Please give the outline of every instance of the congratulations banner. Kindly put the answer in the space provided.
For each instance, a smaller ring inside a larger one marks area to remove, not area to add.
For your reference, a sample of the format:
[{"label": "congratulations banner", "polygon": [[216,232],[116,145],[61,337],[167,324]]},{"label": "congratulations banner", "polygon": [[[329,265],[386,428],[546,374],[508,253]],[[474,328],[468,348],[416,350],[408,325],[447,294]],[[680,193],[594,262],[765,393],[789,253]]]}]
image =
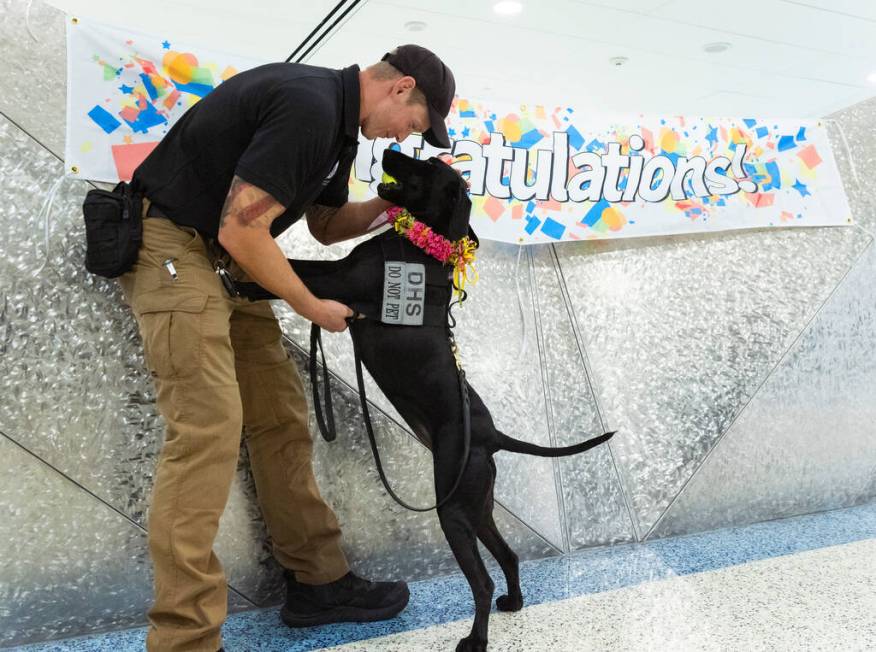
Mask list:
[{"label": "congratulations banner", "polygon": [[[765,227],[844,225],[851,223],[850,211],[824,126],[817,121],[639,116],[624,120],[578,115],[571,107],[511,106],[456,97],[448,117],[452,163],[469,182],[473,204],[472,223],[479,237],[521,244],[589,239],[633,237]],[[66,159],[68,174],[103,181],[126,179],[186,109],[236,72],[264,63],[157,37],[71,18],[68,22],[68,109]],[[420,159],[443,153],[425,143],[421,135],[412,135],[400,144],[388,139],[362,140],[350,181],[352,200],[373,197],[382,174],[382,151],[391,146]]]},{"label": "congratulations banner", "polygon": [[[448,118],[455,166],[468,179],[473,202],[473,226],[480,237],[523,244],[571,240],[631,237],[766,227],[843,225],[851,223],[850,209],[823,124],[813,121],[641,117],[625,122],[590,117],[578,119],[571,107],[548,109],[539,105],[511,107],[457,99]],[[377,140],[369,149],[361,143],[356,169],[357,179],[374,189],[380,176],[379,162],[382,150],[393,142]],[[397,147],[411,156],[422,146],[422,136],[413,136]]]}]

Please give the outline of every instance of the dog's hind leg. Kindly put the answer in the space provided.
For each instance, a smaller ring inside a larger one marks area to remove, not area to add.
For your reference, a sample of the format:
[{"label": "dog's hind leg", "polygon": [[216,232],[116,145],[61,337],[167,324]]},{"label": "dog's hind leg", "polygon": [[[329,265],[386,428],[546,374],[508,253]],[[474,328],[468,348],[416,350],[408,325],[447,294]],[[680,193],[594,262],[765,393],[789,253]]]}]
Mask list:
[{"label": "dog's hind leg", "polygon": [[505,576],[508,593],[497,598],[496,602],[497,608],[501,611],[519,611],[523,605],[523,598],[519,578],[519,561],[516,554],[502,537],[495,524],[491,513],[483,520],[477,533],[479,539],[499,563]]},{"label": "dog's hind leg", "polygon": [[493,514],[494,503],[493,498],[493,489],[495,477],[495,463],[490,459],[493,480],[490,487],[489,499],[476,535],[491,554],[498,562],[506,579],[507,593],[497,598],[496,605],[500,611],[519,611],[523,605],[523,598],[520,586],[519,575],[519,561],[517,555],[501,535],[494,521]]},{"label": "dog's hind leg", "polygon": [[[471,454],[464,476],[452,499],[438,510],[441,527],[456,559],[471,588],[475,605],[475,617],[470,635],[459,641],[456,652],[486,652],[489,614],[495,586],[478,551],[476,529],[483,512],[488,489],[492,482],[483,459],[487,456],[486,451],[474,449]],[[436,455],[436,495],[439,499],[448,492],[454,481],[453,473],[440,473],[439,455]]]}]

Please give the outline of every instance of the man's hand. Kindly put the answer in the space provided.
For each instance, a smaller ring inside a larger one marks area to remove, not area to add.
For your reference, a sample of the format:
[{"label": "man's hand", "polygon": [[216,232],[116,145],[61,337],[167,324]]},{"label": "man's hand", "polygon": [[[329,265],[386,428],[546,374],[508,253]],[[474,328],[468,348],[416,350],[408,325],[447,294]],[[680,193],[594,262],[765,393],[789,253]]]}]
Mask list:
[{"label": "man's hand", "polygon": [[321,316],[317,319],[310,319],[315,323],[322,328],[330,332],[340,332],[346,329],[347,325],[346,319],[354,315],[354,311],[344,304],[331,300],[320,300]]}]

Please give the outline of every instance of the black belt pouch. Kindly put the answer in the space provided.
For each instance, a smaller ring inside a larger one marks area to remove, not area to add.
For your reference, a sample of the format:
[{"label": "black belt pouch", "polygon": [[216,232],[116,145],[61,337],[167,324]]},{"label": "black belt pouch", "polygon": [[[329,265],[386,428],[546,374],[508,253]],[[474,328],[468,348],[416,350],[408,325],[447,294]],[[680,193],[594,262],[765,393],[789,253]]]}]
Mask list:
[{"label": "black belt pouch", "polygon": [[86,254],[85,265],[88,272],[108,278],[115,278],[130,270],[136,261],[142,238],[142,196],[130,183],[120,182],[111,192],[93,188],[87,193],[83,206],[83,211],[86,229]]}]

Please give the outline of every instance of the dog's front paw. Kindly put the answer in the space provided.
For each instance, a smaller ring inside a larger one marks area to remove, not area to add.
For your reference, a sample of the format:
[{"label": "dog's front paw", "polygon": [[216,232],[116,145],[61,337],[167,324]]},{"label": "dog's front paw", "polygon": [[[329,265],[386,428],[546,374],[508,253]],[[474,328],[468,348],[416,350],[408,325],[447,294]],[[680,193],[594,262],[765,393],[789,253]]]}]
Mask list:
[{"label": "dog's front paw", "polygon": [[460,640],[456,648],[456,652],[486,652],[487,648],[487,640],[476,638],[471,635]]},{"label": "dog's front paw", "polygon": [[519,611],[523,606],[523,599],[522,595],[511,596],[507,595],[499,596],[496,601],[497,608],[501,611]]}]

